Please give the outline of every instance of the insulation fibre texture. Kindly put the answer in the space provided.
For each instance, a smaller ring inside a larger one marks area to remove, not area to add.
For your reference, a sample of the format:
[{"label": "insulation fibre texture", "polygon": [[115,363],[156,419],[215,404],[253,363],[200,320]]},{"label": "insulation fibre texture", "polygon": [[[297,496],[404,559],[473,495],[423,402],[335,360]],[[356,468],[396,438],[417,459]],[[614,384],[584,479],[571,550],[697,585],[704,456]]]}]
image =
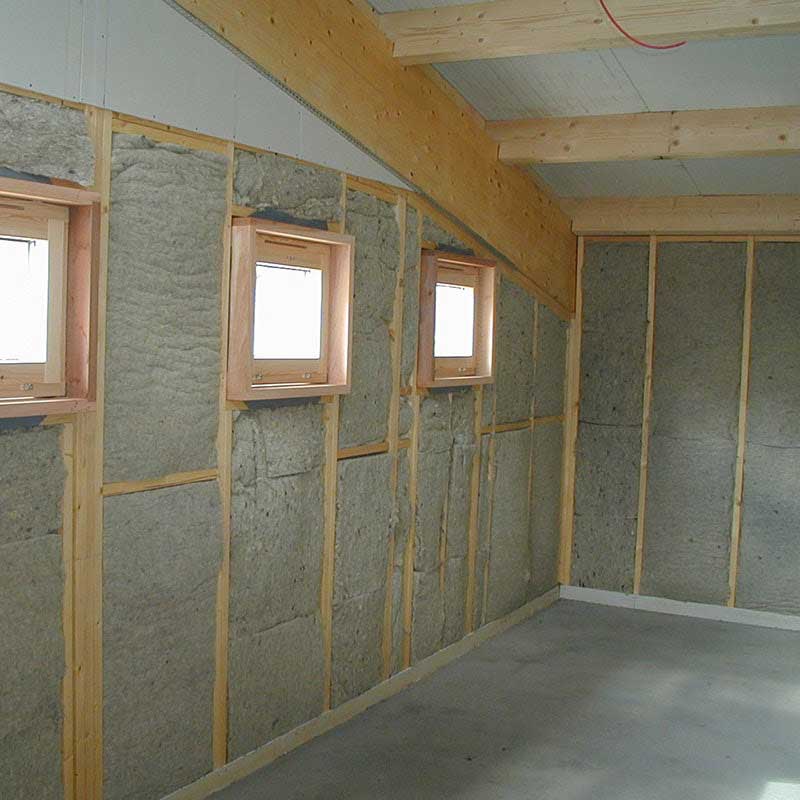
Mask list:
[{"label": "insulation fibre texture", "polygon": [[534,426],[533,443],[533,497],[531,509],[531,583],[530,598],[536,597],[549,590],[558,583],[561,513],[561,482],[563,439],[563,429],[561,424],[547,424]]},{"label": "insulation fibre texture", "polygon": [[481,450],[478,515],[478,542],[475,577],[475,601],[473,621],[473,630],[485,623],[484,595],[485,591],[485,574],[488,563],[491,540],[492,506],[493,502],[494,484],[493,435],[482,435],[480,445]]},{"label": "insulation fibre texture", "polygon": [[353,307],[352,390],[340,399],[339,444],[344,447],[384,441],[388,433],[388,420],[392,386],[392,359],[390,329],[393,319],[394,301],[400,263],[400,234],[396,206],[365,192],[347,191],[346,231],[355,236],[355,285]]},{"label": "insulation fibre texture", "polygon": [[240,413],[234,424],[231,536],[229,704],[229,746],[231,757],[241,756],[322,712],[324,658],[319,610],[323,540],[323,489],[324,437],[323,406],[317,402],[297,404],[276,404]]},{"label": "insulation fibre texture", "polygon": [[341,201],[343,184],[342,173],[314,165],[303,163],[291,158],[271,153],[256,153],[245,150],[236,150],[235,157],[234,190],[234,204],[256,208],[259,212],[272,211],[291,218],[310,221],[340,221],[342,217]]},{"label": "insulation fibre texture", "polygon": [[641,425],[647,321],[649,245],[636,243],[591,243],[586,246],[583,274],[583,306],[580,399],[580,417],[582,421],[611,425]]},{"label": "insulation fibre texture", "polygon": [[740,565],[736,603],[742,607],[796,614],[800,613],[800,588],[797,569],[800,558],[800,406],[800,282],[800,243],[759,243],[756,248],[748,420]]},{"label": "insulation fibre texture", "polygon": [[105,481],[141,480],[173,473],[213,467],[216,463],[218,388],[221,367],[219,279],[225,211],[226,160],[219,155],[151,141],[143,136],[113,135],[111,189],[105,401]]},{"label": "insulation fibre texture", "polygon": [[393,456],[389,453],[340,461],[338,473],[333,612],[333,702],[338,704],[366,691],[381,680],[383,663],[382,648],[384,614],[387,590],[389,547],[395,524],[391,476]]},{"label": "insulation fibre texture", "polygon": [[420,260],[421,246],[419,227],[419,211],[407,205],[405,225],[405,261],[403,269],[403,323],[401,369],[401,378],[403,386],[409,386],[413,384],[418,344],[417,337],[419,325]]},{"label": "insulation fibre texture", "polygon": [[199,778],[212,769],[212,695],[216,669],[214,660],[216,588],[222,552],[219,486],[211,482],[106,498],[104,503],[103,656],[104,690],[104,797],[108,800],[128,800],[132,798],[158,798]]},{"label": "insulation fibre texture", "polygon": [[638,426],[624,427],[596,425],[581,422],[579,426],[577,452],[575,518],[572,554],[572,585],[627,593],[633,590],[635,546],[638,511],[638,495],[641,449],[641,430]]},{"label": "insulation fibre texture", "polygon": [[61,452],[59,427],[0,430],[0,610],[0,793],[4,800],[60,800],[63,795],[61,769],[62,681],[65,669],[62,612],[64,579],[60,530],[62,525],[62,501],[66,475]]},{"label": "insulation fibre texture", "polygon": [[422,223],[422,240],[427,244],[433,244],[438,249],[455,252],[468,255],[474,255],[473,249],[455,234],[445,229],[425,214]]},{"label": "insulation fibre texture", "polygon": [[56,103],[0,92],[0,167],[34,175],[73,181],[85,185],[93,184],[94,168],[94,147],[88,131],[87,118],[83,111]]},{"label": "insulation fibre texture", "polygon": [[410,467],[408,450],[403,449],[398,452],[398,471],[394,560],[392,578],[392,657],[391,670],[393,674],[402,670],[403,666],[404,620],[404,587],[403,580],[412,516],[412,506],[410,494]]},{"label": "insulation fibre texture", "polygon": [[524,605],[527,600],[530,577],[529,506],[528,495],[531,455],[531,431],[521,430],[495,434],[495,474],[492,512],[488,594],[487,621],[497,619]]},{"label": "insulation fibre texture", "polygon": [[535,301],[523,288],[504,276],[500,276],[496,314],[495,351],[495,381],[492,388],[486,387],[489,393],[493,390],[496,394],[496,423],[518,422],[530,418],[532,411],[534,368],[534,323]]},{"label": "insulation fibre texture", "polygon": [[538,304],[538,329],[536,335],[535,373],[533,390],[534,400],[534,412],[537,417],[560,415],[564,410],[565,377],[568,324],[559,318],[543,304]]}]

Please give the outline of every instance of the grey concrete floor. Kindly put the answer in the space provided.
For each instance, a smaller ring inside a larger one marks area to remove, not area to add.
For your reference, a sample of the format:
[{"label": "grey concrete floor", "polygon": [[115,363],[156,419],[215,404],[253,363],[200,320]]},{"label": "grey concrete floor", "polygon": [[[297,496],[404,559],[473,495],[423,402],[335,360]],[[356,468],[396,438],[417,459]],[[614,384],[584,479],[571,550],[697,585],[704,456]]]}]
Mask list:
[{"label": "grey concrete floor", "polygon": [[216,800],[312,800],[364,799],[575,800],[800,800],[800,634],[563,601],[489,642],[424,681],[214,796]]}]

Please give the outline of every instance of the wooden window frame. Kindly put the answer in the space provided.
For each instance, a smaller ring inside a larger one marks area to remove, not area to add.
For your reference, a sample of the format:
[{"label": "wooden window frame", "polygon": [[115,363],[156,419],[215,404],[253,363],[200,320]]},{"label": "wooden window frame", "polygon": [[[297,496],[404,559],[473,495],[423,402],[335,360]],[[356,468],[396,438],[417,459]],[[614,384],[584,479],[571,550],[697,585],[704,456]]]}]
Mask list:
[{"label": "wooden window frame", "polygon": [[[354,261],[354,237],[347,235],[251,217],[235,217],[232,224],[231,247],[231,280],[227,396],[229,400],[246,401],[341,394],[349,393],[351,384],[352,318],[352,296]],[[311,360],[273,360],[255,359],[253,353],[256,265],[265,262],[309,267],[323,270],[322,338],[320,358]]]},{"label": "wooden window frame", "polygon": [[77,412],[94,408],[95,399],[96,368],[97,286],[100,219],[100,194],[88,190],[0,177],[0,235],[48,239],[49,261],[47,359],[45,364],[0,364],[0,418],[26,417]]},{"label": "wooden window frame", "polygon": [[[427,388],[488,384],[494,381],[494,362],[493,341],[495,305],[495,283],[496,265],[494,261],[455,254],[443,251],[423,250],[421,264],[419,338],[418,359],[418,387]],[[434,357],[436,286],[439,282],[473,287],[475,304],[473,354],[469,357]]]}]

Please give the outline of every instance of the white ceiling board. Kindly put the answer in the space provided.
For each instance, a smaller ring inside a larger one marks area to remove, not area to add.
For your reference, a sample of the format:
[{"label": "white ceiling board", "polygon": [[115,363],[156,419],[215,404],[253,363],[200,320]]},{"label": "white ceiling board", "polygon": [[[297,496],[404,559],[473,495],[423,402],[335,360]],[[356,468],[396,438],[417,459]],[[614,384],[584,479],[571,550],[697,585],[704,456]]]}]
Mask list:
[{"label": "white ceiling board", "polygon": [[703,194],[797,194],[800,190],[800,156],[772,156],[759,158],[703,159],[686,161],[685,166]]},{"label": "white ceiling board", "polygon": [[486,119],[495,120],[543,116],[566,116],[617,113],[633,113],[648,110],[629,77],[611,52],[572,53],[438,64],[437,69]]},{"label": "white ceiling board", "polygon": [[551,189],[558,197],[589,197],[695,195],[700,192],[681,161],[670,160],[637,162],[605,162],[585,164],[553,165],[540,165],[531,168]]},{"label": "white ceiling board", "polygon": [[[630,47],[611,51],[632,81],[650,111],[792,105],[800,105],[800,36],[787,36],[695,42],[671,51],[659,52]],[[610,109],[606,113],[617,113]]]}]

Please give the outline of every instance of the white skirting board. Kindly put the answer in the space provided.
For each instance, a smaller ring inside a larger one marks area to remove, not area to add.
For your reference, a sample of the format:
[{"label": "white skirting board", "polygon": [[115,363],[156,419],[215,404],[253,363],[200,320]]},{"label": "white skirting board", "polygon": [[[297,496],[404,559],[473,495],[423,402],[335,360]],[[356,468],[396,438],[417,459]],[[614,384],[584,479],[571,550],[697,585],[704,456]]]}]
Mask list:
[{"label": "white skirting board", "polygon": [[699,603],[679,601],[651,596],[635,595],[568,585],[562,585],[560,595],[561,599],[667,614],[786,630],[800,631],[800,616],[786,615],[777,613]]},{"label": "white skirting board", "polygon": [[195,782],[169,795],[163,800],[202,800],[274,761],[288,752],[347,721],[375,704],[387,699],[469,652],[479,645],[557,602],[560,594],[559,587],[555,587],[502,618],[488,623],[469,635],[372,688],[363,694],[309,721],[280,737],[212,772]]}]

